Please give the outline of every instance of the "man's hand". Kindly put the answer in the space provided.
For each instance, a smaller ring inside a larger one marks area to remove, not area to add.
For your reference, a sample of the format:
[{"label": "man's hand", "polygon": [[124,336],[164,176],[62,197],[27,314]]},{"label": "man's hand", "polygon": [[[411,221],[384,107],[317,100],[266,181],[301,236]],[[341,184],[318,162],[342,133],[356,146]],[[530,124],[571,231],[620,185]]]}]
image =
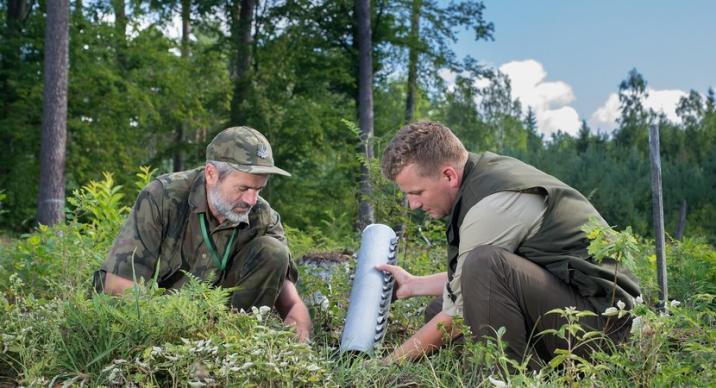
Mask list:
[{"label": "man's hand", "polygon": [[109,272],[106,272],[104,283],[104,289],[103,291],[107,294],[115,296],[121,296],[125,290],[134,286],[136,284],[132,281],[113,274]]},{"label": "man's hand", "polygon": [[440,312],[399,347],[381,361],[383,365],[406,360],[415,360],[436,350],[443,344],[443,330],[445,330],[451,338],[455,338],[459,333],[453,329],[453,318],[444,312]]},{"label": "man's hand", "polygon": [[413,287],[416,277],[405,270],[402,267],[388,264],[380,264],[375,266],[376,270],[387,272],[391,274],[395,280],[396,288],[395,293],[396,299],[402,299],[414,296],[413,291]]},{"label": "man's hand", "polygon": [[309,342],[312,329],[312,324],[309,312],[299,295],[295,285],[290,281],[287,278],[284,283],[275,305],[279,313],[284,320],[284,325],[295,327],[297,340],[304,343]]},{"label": "man's hand", "polygon": [[395,293],[397,298],[400,299],[418,296],[438,296],[442,294],[442,290],[447,280],[447,273],[441,273],[425,276],[414,276],[401,267],[387,264],[380,264],[375,266],[376,270],[388,272],[394,277],[397,287]]}]

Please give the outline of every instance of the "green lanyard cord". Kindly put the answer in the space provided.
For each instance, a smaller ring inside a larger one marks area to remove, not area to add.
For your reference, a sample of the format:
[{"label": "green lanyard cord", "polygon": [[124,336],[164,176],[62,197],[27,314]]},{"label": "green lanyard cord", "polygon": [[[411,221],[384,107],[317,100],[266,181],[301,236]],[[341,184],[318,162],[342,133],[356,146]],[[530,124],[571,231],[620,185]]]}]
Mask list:
[{"label": "green lanyard cord", "polygon": [[207,230],[206,219],[205,213],[199,213],[198,215],[202,234],[204,241],[211,256],[216,265],[221,271],[225,270],[228,258],[233,248],[234,241],[237,233],[238,228],[234,228],[231,236],[225,248],[224,254],[222,260],[220,260],[215,245],[213,241],[210,237]]}]

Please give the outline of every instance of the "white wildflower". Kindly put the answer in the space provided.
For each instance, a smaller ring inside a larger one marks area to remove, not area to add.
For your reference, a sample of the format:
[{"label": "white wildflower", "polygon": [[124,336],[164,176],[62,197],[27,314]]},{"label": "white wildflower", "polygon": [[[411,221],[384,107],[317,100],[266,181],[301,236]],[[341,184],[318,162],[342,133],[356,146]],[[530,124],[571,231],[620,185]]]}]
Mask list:
[{"label": "white wildflower", "polygon": [[681,303],[680,301],[676,300],[672,300],[670,303],[671,307],[673,308],[678,307]]},{"label": "white wildflower", "polygon": [[604,316],[608,316],[608,317],[617,315],[619,311],[614,307],[609,307],[601,314]]},{"label": "white wildflower", "polygon": [[624,302],[620,300],[617,301],[617,306],[619,310],[623,310],[626,306]]},{"label": "white wildflower", "polygon": [[641,295],[640,295],[635,298],[635,304],[639,305],[644,303],[643,299]]},{"label": "white wildflower", "polygon": [[501,380],[494,378],[491,376],[489,376],[488,379],[493,385],[493,387],[498,388],[505,388],[509,387],[509,384]]},{"label": "white wildflower", "polygon": [[263,306],[259,307],[259,313],[262,315],[264,315],[270,312],[271,308],[268,306]]}]

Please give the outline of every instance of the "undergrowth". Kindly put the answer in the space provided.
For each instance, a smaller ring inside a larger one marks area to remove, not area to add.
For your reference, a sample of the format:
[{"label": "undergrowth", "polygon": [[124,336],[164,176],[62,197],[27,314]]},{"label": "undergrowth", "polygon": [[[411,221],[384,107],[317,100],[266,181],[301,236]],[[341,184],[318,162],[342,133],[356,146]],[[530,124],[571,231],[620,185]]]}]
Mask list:
[{"label": "undergrowth", "polygon": [[[326,270],[301,264],[299,290],[309,306],[315,326],[311,344],[298,344],[276,315],[264,307],[244,313],[227,308],[227,291],[193,279],[179,291],[167,292],[153,284],[139,285],[118,298],[92,292],[90,278],[102,261],[128,211],[110,174],[103,181],[92,183],[73,193],[66,223],[52,228],[42,227],[0,248],[0,386],[132,386],[153,387],[186,386],[381,386],[478,387],[535,386],[710,386],[716,379],[716,250],[702,239],[670,241],[667,248],[670,299],[664,312],[654,308],[658,292],[652,243],[630,233],[604,229],[590,229],[594,253],[619,258],[640,277],[643,293],[631,311],[620,305],[602,314],[633,317],[632,335],[625,343],[613,344],[599,332],[584,331],[578,320],[589,313],[568,308],[551,311],[566,318],[566,325],[551,333],[565,338],[569,346],[558,351],[554,359],[541,361],[538,372],[527,367],[530,360],[510,360],[500,339],[505,329],[495,328],[495,338],[474,339],[467,334],[463,342],[450,345],[413,363],[383,365],[379,359],[421,327],[428,298],[415,298],[393,302],[387,334],[372,358],[344,358],[338,352],[355,262],[354,258]],[[420,218],[400,220],[408,225],[397,259],[409,272],[420,275],[442,271],[444,264],[443,226]],[[345,229],[323,234],[319,228],[303,231],[285,227],[295,258],[317,251],[355,252],[359,236],[346,237]],[[587,359],[577,356],[576,349],[599,342],[602,346]],[[137,188],[145,185],[153,173],[145,168],[138,176]]]}]

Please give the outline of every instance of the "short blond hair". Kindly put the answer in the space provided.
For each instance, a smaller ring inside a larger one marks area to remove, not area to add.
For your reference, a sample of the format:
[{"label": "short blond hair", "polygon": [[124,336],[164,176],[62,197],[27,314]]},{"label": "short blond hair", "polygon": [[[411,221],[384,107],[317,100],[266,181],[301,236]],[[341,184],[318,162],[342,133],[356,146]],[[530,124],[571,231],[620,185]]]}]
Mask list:
[{"label": "short blond hair", "polygon": [[401,128],[383,152],[382,169],[385,178],[392,180],[409,164],[413,163],[417,164],[419,175],[427,176],[439,173],[438,168],[446,163],[461,170],[469,155],[463,144],[448,127],[436,122],[426,121],[419,121],[407,125]]}]

